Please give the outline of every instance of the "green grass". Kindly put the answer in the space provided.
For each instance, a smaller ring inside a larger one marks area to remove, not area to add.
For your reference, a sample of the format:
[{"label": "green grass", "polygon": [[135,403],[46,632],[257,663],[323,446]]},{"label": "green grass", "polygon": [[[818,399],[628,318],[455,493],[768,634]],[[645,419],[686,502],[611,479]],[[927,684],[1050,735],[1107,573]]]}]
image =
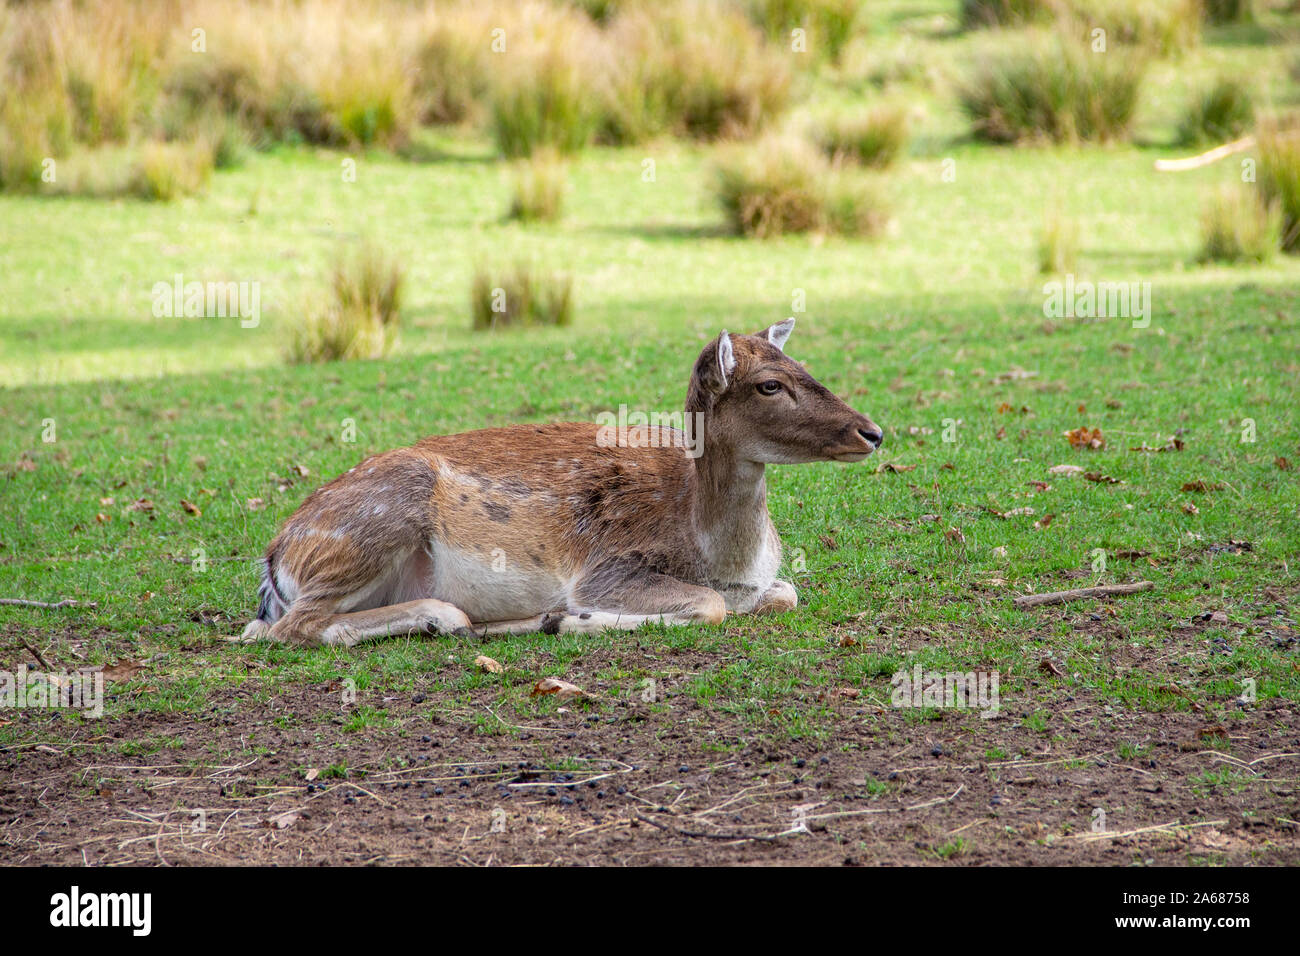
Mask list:
[{"label": "green grass", "polygon": [[[352,680],[366,695],[425,686],[442,691],[437,716],[468,733],[497,736],[559,705],[528,694],[534,680],[588,666],[593,716],[639,695],[647,678],[738,721],[748,735],[829,741],[842,711],[816,694],[848,685],[884,702],[896,667],[1001,669],[1004,707],[1047,741],[1063,731],[1034,670],[1046,655],[1060,662],[1076,692],[1148,714],[1199,707],[1221,720],[1244,678],[1256,679],[1261,700],[1300,695],[1292,657],[1263,639],[1256,618],[1295,611],[1300,469],[1280,470],[1276,458],[1300,464],[1294,381],[1300,373],[1300,262],[1290,256],[1230,268],[1196,265],[1201,197],[1240,174],[1233,162],[1181,174],[1153,174],[1152,160],[1181,154],[1168,146],[1188,87],[1163,89],[1154,65],[1132,146],[1004,149],[971,142],[949,89],[916,88],[923,118],[908,151],[888,175],[894,225],[881,238],[779,237],[761,243],[729,236],[710,194],[711,148],[668,141],[626,149],[590,149],[572,158],[564,220],[550,225],[503,221],[509,179],[489,139],[464,132],[420,133],[419,163],[376,152],[358,154],[355,183],[340,176],[343,153],[280,147],[214,173],[204,193],[169,203],[0,195],[0,596],[97,601],[97,607],[51,611],[0,606],[0,631],[33,635],[61,661],[72,646],[91,664],[157,654],[144,678],[106,705],[196,714],[213,708],[216,688],[271,689]],[[629,639],[540,636],[469,646],[455,639],[395,640],[348,653],[217,643],[255,610],[258,554],[306,493],[367,455],[431,434],[528,421],[589,419],[620,404],[669,410],[681,406],[691,362],[721,327],[752,332],[788,315],[797,289],[808,304],[788,349],[828,386],[886,427],[882,458],[916,470],[878,473],[874,465],[771,467],[768,494],[802,604],[788,616],[691,629],[649,628]],[[344,239],[376,238],[407,268],[401,346],[383,360],[285,367],[279,347]],[[1045,318],[1038,252],[1045,194],[1078,230],[1077,279],[1152,283],[1153,322]],[[474,335],[467,308],[475,269],[522,261],[575,277],[572,325]],[[1156,589],[1118,602],[1108,623],[1135,653],[1171,654],[1181,681],[1123,664],[1112,635],[1086,627],[1093,604],[1054,613],[1016,611],[1011,594],[1144,578]],[[154,318],[150,289],[180,273],[188,280],[261,282],[263,320]],[[1220,606],[1233,610],[1234,626],[1165,647],[1173,628]],[[1187,73],[1252,57],[1208,38]],[[392,729],[373,698],[343,716],[345,730]],[[1085,425],[1103,430],[1105,451],[1072,451],[1061,433]],[[968,56],[970,39],[934,37],[922,42],[921,57]],[[1117,477],[1117,485],[1046,473],[1064,462]],[[1232,635],[1230,654],[1207,657],[1200,645],[1217,634]],[[471,666],[479,652],[501,661],[505,675],[483,675]],[[710,667],[683,675],[673,660],[704,654]],[[1132,452],[1176,436],[1182,452]],[[1198,478],[1225,487],[1201,495],[1180,490]],[[498,696],[490,714],[473,703],[486,687]],[[24,653],[1,639],[0,664]],[[1250,541],[1251,551],[1215,549],[1233,539]],[[1106,570],[1091,571],[1095,550],[1107,552]],[[882,723],[866,706],[852,720]],[[1034,516],[994,517],[1027,505]],[[0,726],[0,743],[24,731]],[[593,644],[610,652],[592,665]],[[343,762],[321,776],[347,776]]]}]

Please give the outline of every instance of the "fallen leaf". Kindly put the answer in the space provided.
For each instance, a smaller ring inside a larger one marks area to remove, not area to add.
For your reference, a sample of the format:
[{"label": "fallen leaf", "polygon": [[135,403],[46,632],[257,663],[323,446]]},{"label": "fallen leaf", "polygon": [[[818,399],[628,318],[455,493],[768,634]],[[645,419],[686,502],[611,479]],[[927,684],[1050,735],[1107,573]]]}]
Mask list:
[{"label": "fallen leaf", "polygon": [[1157,448],[1153,448],[1144,443],[1139,446],[1130,448],[1131,452],[1154,453],[1161,453],[1173,451],[1182,451],[1186,444],[1180,439],[1172,436],[1164,446]]},{"label": "fallen leaf", "polygon": [[544,678],[535,685],[530,695],[534,697],[553,694],[557,695],[557,699],[562,700],[573,698],[590,698],[587,693],[572,683],[556,678]]},{"label": "fallen leaf", "polygon": [[285,812],[273,817],[268,820],[268,826],[278,829],[285,829],[293,825],[300,816],[300,811],[295,810]]},{"label": "fallen leaf", "polygon": [[1058,677],[1066,677],[1066,672],[1050,658],[1044,658],[1039,665],[1039,669],[1045,673]]},{"label": "fallen leaf", "polygon": [[1085,479],[1092,482],[1110,484],[1121,484],[1121,480],[1099,472],[1087,472],[1084,476]]},{"label": "fallen leaf", "polygon": [[940,515],[936,514],[928,513],[919,516],[918,520],[924,522],[938,522],[940,519]]},{"label": "fallen leaf", "polygon": [[835,538],[831,535],[823,534],[818,535],[819,540],[827,550],[834,551],[838,549],[838,545]]},{"label": "fallen leaf", "polygon": [[1213,491],[1222,490],[1225,486],[1223,482],[1210,483],[1201,478],[1194,481],[1185,483],[1181,487],[1182,492],[1197,492],[1204,493]]},{"label": "fallen leaf", "polygon": [[112,520],[110,515],[101,512],[96,514],[96,521],[101,524],[106,523]]},{"label": "fallen leaf", "polygon": [[1218,611],[1212,612],[1209,618],[1210,622],[1216,624],[1227,624],[1229,620],[1225,611]]},{"label": "fallen leaf", "polygon": [[1084,468],[1080,466],[1068,464],[1062,464],[1053,466],[1048,469],[1048,474],[1059,475],[1069,475],[1080,474],[1084,472]]},{"label": "fallen leaf", "polygon": [[1098,428],[1089,429],[1085,427],[1081,427],[1063,433],[1072,447],[1078,449],[1103,449],[1107,446],[1105,440]]},{"label": "fallen leaf", "polygon": [[311,768],[305,771],[304,777],[306,781],[314,781],[319,775],[319,769],[315,768]]},{"label": "fallen leaf", "polygon": [[838,645],[845,648],[850,647],[857,646],[859,642],[857,640],[852,634],[844,634],[839,638]]},{"label": "fallen leaf", "polygon": [[1285,471],[1291,470],[1292,465],[1286,457],[1279,456],[1275,458],[1274,464],[1279,469]]},{"label": "fallen leaf", "polygon": [[504,668],[500,663],[493,659],[484,655],[480,655],[474,659],[474,664],[486,673],[499,674],[503,673]]},{"label": "fallen leaf", "polygon": [[961,530],[951,526],[945,533],[945,537],[948,541],[956,543],[964,544],[966,541],[965,535]]},{"label": "fallen leaf", "polygon": [[1181,510],[1185,513],[1191,515],[1199,514],[1199,509],[1195,504],[1188,502],[1183,504]]},{"label": "fallen leaf", "polygon": [[293,465],[293,470],[301,477],[307,478],[310,474],[310,471],[304,466],[300,464]]},{"label": "fallen leaf", "polygon": [[1008,555],[1008,549],[1004,546],[998,546],[992,549],[992,554],[997,557],[1002,558],[1006,558]]},{"label": "fallen leaf", "polygon": [[117,682],[130,680],[135,675],[146,667],[143,662],[127,659],[105,666],[102,672],[105,680]]},{"label": "fallen leaf", "polygon": [[257,511],[262,510],[267,506],[263,498],[258,497],[256,498],[250,498],[246,499],[246,506],[249,511]]},{"label": "fallen leaf", "polygon": [[1006,436],[1006,429],[1004,425],[998,429],[994,437],[998,440],[1004,440]]},{"label": "fallen leaf", "polygon": [[189,514],[196,516],[201,516],[202,512],[198,506],[191,502],[182,498],[180,503],[183,510]]},{"label": "fallen leaf", "polygon": [[1231,840],[1217,829],[1213,827],[1208,827],[1198,833],[1198,838],[1201,843],[1207,847],[1213,849],[1221,849],[1230,845]]},{"label": "fallen leaf", "polygon": [[1048,527],[1054,519],[1054,513],[1046,513],[1039,520],[1035,522],[1035,527],[1042,529]]},{"label": "fallen leaf", "polygon": [[152,512],[154,509],[154,504],[148,499],[144,498],[140,498],[135,501],[126,507],[126,511],[133,511]]},{"label": "fallen leaf", "polygon": [[1034,480],[1024,483],[1033,488],[1035,492],[1040,493],[1052,490],[1052,484],[1043,481]]},{"label": "fallen leaf", "polygon": [[1213,738],[1218,737],[1227,738],[1228,734],[1224,726],[1220,725],[1212,725],[1198,729],[1197,734],[1201,739]]},{"label": "fallen leaf", "polygon": [[876,472],[883,472],[898,473],[909,472],[916,469],[918,465],[903,465],[892,462],[886,462],[877,467]]},{"label": "fallen leaf", "polygon": [[103,507],[113,506],[115,499],[112,497],[101,497],[99,500],[100,505]]}]

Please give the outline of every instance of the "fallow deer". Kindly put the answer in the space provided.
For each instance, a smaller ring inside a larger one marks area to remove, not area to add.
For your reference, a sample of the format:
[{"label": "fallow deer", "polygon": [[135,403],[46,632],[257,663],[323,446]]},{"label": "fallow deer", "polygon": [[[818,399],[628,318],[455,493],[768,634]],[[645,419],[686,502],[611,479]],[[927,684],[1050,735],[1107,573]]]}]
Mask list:
[{"label": "fallow deer", "polygon": [[264,562],[259,611],[242,636],[304,644],[350,646],[367,639],[415,633],[589,633],[607,628],[630,629],[650,620],[674,624],[722,621],[726,614],[792,609],[798,603],[793,585],[777,578],[782,544],[766,508],[765,465],[862,460],[881,446],[882,429],[828,391],[783,351],[795,321],[791,318],[753,335],[721,335],[707,345],[695,363],[686,401],[687,420],[703,422],[702,449],[691,458],[682,431],[639,425],[620,446],[598,441],[596,424],[520,425],[424,439],[414,445],[373,456],[309,495],[270,544]]}]

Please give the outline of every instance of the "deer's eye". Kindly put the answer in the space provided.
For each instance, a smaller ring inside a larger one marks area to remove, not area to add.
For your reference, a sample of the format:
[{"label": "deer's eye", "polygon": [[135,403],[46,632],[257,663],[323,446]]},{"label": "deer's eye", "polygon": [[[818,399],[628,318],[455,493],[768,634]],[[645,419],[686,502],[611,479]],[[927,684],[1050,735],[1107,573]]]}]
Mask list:
[{"label": "deer's eye", "polygon": [[780,382],[775,380],[770,380],[759,383],[756,387],[761,394],[770,396],[778,393],[782,390],[782,386]]}]

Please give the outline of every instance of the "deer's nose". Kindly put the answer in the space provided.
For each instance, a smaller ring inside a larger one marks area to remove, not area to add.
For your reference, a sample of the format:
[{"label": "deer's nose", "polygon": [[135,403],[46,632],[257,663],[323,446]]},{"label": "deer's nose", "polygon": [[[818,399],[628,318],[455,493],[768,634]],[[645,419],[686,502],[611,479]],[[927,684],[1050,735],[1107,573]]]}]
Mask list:
[{"label": "deer's nose", "polygon": [[878,450],[883,440],[883,432],[876,426],[871,428],[858,428],[857,431],[860,436]]}]

